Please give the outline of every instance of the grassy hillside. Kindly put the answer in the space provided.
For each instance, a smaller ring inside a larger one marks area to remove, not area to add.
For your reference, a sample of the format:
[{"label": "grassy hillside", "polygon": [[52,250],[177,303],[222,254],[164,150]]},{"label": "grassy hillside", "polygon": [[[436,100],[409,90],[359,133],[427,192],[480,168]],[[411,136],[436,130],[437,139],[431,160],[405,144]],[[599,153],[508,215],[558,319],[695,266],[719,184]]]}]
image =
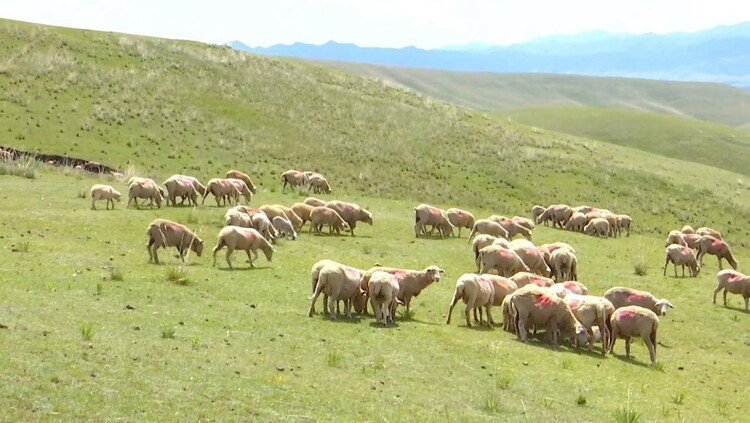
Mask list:
[{"label": "grassy hillside", "polygon": [[696,118],[736,126],[750,126],[750,91],[720,84],[662,81],[630,78],[548,74],[514,74],[453,72],[404,68],[344,62],[324,62],[329,66],[388,81],[394,84],[407,87],[424,94],[481,110],[498,110],[570,105],[629,109]]},{"label": "grassy hillside", "polygon": [[[742,267],[750,261],[750,188],[740,174],[609,144],[510,123],[375,81],[306,63],[251,56],[220,47],[118,34],[61,29],[2,20],[0,27],[0,82],[5,88],[0,103],[1,144],[97,160],[160,181],[178,171],[209,179],[235,166],[252,174],[260,189],[252,204],[297,202],[305,193],[280,193],[279,173],[288,168],[317,169],[330,177],[336,198],[358,202],[372,211],[375,224],[357,229],[358,237],[302,236],[296,241],[279,243],[271,264],[260,257],[257,270],[248,270],[241,253],[235,253],[236,271],[226,271],[221,250],[217,268],[211,267],[211,254],[224,212],[209,199],[205,206],[140,210],[91,211],[85,193],[94,182],[108,182],[125,193],[125,184],[42,166],[33,180],[0,173],[4,235],[0,255],[0,354],[7,359],[0,370],[0,403],[8,420],[195,420],[421,420],[602,421],[630,407],[646,420],[742,419],[743,390],[731,388],[731,377],[749,369],[737,356],[750,337],[737,297],[730,297],[730,309],[709,304],[717,263],[710,256],[699,279],[662,278],[663,238],[668,230],[688,223],[718,227],[732,245]],[[535,242],[568,241],[579,251],[579,278],[597,295],[614,284],[640,287],[669,298],[677,307],[660,325],[659,366],[648,366],[643,343],[633,345],[634,360],[624,360],[622,340],[607,358],[565,347],[555,350],[535,341],[523,346],[501,330],[468,330],[461,321],[462,305],[454,311],[454,324],[444,324],[456,277],[474,269],[466,239],[413,239],[413,207],[420,202],[467,208],[480,217],[493,213],[526,215],[534,203],[594,204],[632,215],[636,224],[631,238],[603,240],[541,227],[534,234]],[[414,315],[390,329],[376,328],[370,315],[350,321],[307,317],[310,266],[323,257],[365,268],[376,262],[412,269],[439,263],[448,275],[413,301]],[[163,266],[147,265],[145,228],[157,216],[190,224],[206,242],[204,254],[182,269],[171,251],[161,251]],[[170,271],[185,271],[186,285],[167,281]],[[646,276],[634,275],[634,263],[645,263]]]},{"label": "grassy hillside", "polygon": [[570,106],[513,110],[501,113],[514,121],[547,129],[622,145],[666,156],[705,164],[722,168],[746,175],[750,175],[750,169],[745,158],[750,156],[750,131],[708,122],[636,111]]}]

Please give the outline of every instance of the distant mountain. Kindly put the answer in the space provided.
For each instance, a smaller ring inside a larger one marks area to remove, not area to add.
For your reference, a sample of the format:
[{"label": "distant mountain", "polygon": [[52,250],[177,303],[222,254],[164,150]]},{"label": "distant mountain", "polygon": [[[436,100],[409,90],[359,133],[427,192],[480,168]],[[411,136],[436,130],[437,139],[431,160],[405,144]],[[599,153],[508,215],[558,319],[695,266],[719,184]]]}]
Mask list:
[{"label": "distant mountain", "polygon": [[397,48],[374,48],[331,42],[321,45],[299,43],[266,47],[250,47],[238,41],[230,43],[233,48],[260,54],[289,56],[307,59],[344,61],[409,67],[458,71],[503,72],[534,72],[633,77],[658,79],[718,82],[750,88],[750,22],[690,33],[684,32],[664,34],[616,34],[599,31],[592,31],[579,34],[541,37],[524,43],[507,46],[491,46],[479,43],[473,43],[430,50],[413,47]]}]

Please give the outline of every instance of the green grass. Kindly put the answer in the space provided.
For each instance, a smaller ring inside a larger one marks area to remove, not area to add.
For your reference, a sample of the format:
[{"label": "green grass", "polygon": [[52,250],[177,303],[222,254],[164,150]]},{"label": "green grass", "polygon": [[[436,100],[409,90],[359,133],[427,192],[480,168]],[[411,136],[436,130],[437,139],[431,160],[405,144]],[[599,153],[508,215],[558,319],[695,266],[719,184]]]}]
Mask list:
[{"label": "green grass", "polygon": [[666,81],[631,78],[533,73],[493,73],[459,72],[407,68],[357,63],[327,61],[322,63],[329,66],[386,81],[392,85],[410,88],[420,93],[477,109],[489,111],[558,106],[584,106],[635,110],[694,118],[735,126],[750,126],[750,91],[722,84]]},{"label": "green grass", "polygon": [[14,160],[0,160],[0,175],[9,175],[18,176],[30,179],[34,179],[36,176],[36,170],[40,163],[30,157],[23,155]]},{"label": "green grass", "polygon": [[[662,277],[658,270],[635,276],[632,263],[641,257],[648,269],[661,269],[665,233],[686,223],[714,226],[725,234],[741,264],[750,262],[750,194],[740,174],[614,145],[525,127],[312,64],[251,56],[220,47],[107,33],[69,30],[2,21],[0,43],[7,59],[0,63],[0,80],[6,88],[0,111],[9,144],[98,160],[160,180],[180,171],[206,179],[223,174],[230,166],[249,170],[259,188],[252,204],[290,204],[303,198],[296,192],[281,193],[278,175],[288,167],[314,168],[328,175],[337,197],[364,205],[374,214],[374,226],[357,226],[357,237],[300,236],[299,240],[278,244],[271,263],[261,256],[251,271],[241,251],[234,254],[235,271],[226,270],[221,250],[217,267],[211,267],[211,252],[225,212],[209,199],[205,206],[133,210],[117,202],[114,211],[90,210],[90,201],[76,195],[96,183],[109,183],[124,193],[125,183],[40,165],[35,179],[1,175],[3,242],[9,248],[27,243],[27,254],[0,254],[1,330],[0,403],[6,420],[176,420],[367,420],[598,421],[611,419],[619,410],[637,410],[644,420],[657,419],[666,412],[697,419],[741,420],[744,391],[727,389],[735,376],[750,371],[750,364],[736,358],[750,338],[740,299],[731,295],[729,310],[709,302],[717,266],[710,258],[697,279]],[[456,277],[474,268],[466,239],[414,239],[412,208],[421,202],[464,207],[479,216],[526,214],[534,203],[592,203],[634,216],[630,238],[602,239],[541,227],[534,234],[534,242],[567,241],[579,252],[579,278],[596,295],[616,284],[650,290],[677,305],[659,324],[658,368],[650,366],[643,342],[632,343],[633,360],[625,360],[622,340],[607,357],[563,347],[556,350],[533,340],[526,346],[501,330],[473,330],[444,323]],[[395,327],[380,328],[371,316],[331,321],[320,314],[308,319],[311,264],[324,257],[366,269],[375,263],[415,269],[438,263],[448,274],[412,301],[412,316],[397,315]],[[188,223],[206,243],[202,257],[191,254],[183,266],[173,249],[159,251],[163,265],[148,264],[145,230],[156,216]],[[85,342],[81,322],[95,322],[95,342]],[[123,269],[124,279],[102,281],[102,269]],[[334,385],[346,390],[346,402],[337,395],[320,395]],[[674,392],[684,392],[691,399],[675,408]],[[575,405],[585,391],[586,407]],[[684,175],[686,165],[697,171]]]},{"label": "green grass", "polygon": [[684,118],[630,110],[621,110],[585,107],[565,106],[515,110],[501,113],[514,121],[546,129],[634,148],[668,157],[705,164],[729,170],[746,176],[750,176],[750,168],[745,159],[750,153],[750,131],[714,123]]}]

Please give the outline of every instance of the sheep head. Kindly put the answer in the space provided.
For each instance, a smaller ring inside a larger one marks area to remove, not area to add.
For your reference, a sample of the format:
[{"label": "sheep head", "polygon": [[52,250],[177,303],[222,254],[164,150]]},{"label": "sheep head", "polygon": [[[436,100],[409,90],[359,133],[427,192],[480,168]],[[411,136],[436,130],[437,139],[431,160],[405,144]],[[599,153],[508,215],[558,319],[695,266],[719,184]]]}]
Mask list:
[{"label": "sheep head", "polygon": [[437,266],[433,265],[431,265],[425,269],[425,273],[427,274],[429,280],[433,282],[439,282],[442,276],[445,272],[443,269]]},{"label": "sheep head", "polygon": [[666,315],[669,308],[675,308],[668,300],[664,299],[660,299],[654,304],[655,308],[659,311],[659,314],[663,316]]}]

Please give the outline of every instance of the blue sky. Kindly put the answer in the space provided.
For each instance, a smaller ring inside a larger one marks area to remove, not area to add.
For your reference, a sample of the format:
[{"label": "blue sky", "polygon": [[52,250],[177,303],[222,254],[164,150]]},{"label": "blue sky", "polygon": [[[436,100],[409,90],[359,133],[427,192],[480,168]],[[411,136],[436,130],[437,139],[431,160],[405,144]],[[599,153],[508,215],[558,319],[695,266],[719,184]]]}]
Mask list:
[{"label": "blue sky", "polygon": [[0,5],[0,17],[63,26],[220,43],[237,39],[251,46],[291,43],[298,41],[319,44],[327,41],[350,42],[363,46],[401,47],[409,45],[425,48],[433,48],[470,42],[497,44],[511,44],[546,35],[575,33],[597,29],[628,33],[691,31],[705,29],[719,25],[750,21],[750,3],[739,0],[688,1],[682,0],[637,0],[621,1],[599,0],[273,0],[266,1],[188,0],[5,0]]}]

